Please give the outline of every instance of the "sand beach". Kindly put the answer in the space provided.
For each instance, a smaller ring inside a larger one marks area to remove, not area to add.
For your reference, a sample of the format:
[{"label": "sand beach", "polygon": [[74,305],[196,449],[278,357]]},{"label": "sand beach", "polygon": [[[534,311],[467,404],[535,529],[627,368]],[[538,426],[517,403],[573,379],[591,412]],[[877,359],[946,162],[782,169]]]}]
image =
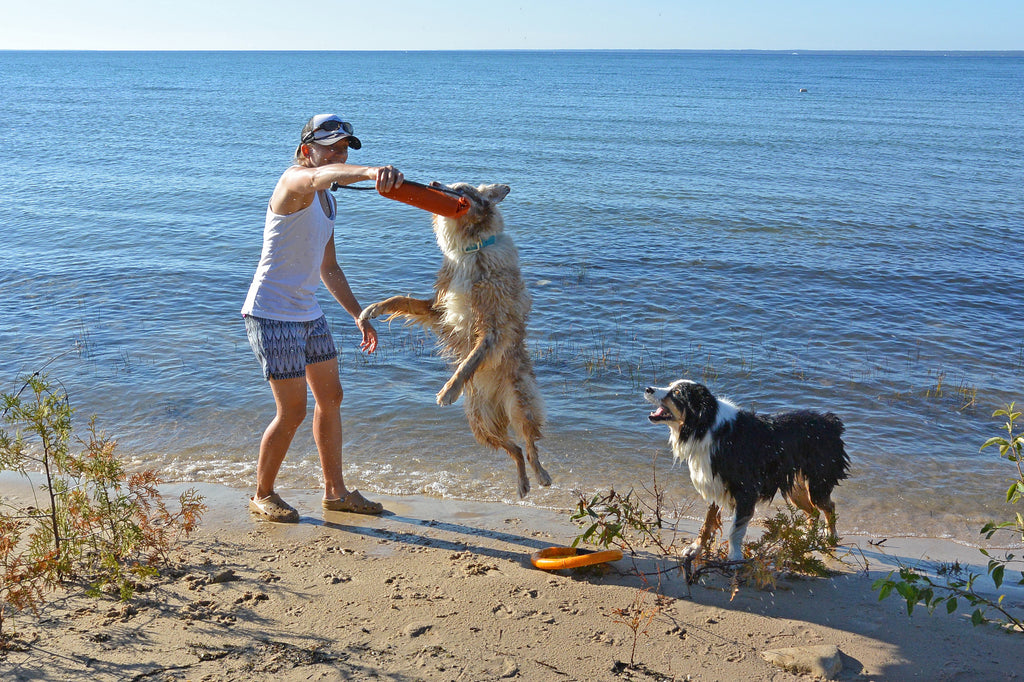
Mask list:
[{"label": "sand beach", "polygon": [[[131,603],[76,595],[53,595],[38,616],[17,614],[7,622],[19,635],[17,646],[0,658],[0,678],[7,680],[501,680],[786,680],[824,678],[844,680],[1016,680],[1024,639],[989,626],[971,627],[967,613],[907,616],[905,603],[893,597],[880,603],[870,584],[900,562],[959,560],[978,569],[978,550],[942,541],[913,539],[844,537],[848,556],[831,579],[785,579],[771,592],[744,585],[732,600],[728,578],[713,575],[690,588],[672,565],[651,555],[628,556],[605,567],[547,572],[534,568],[528,557],[540,548],[568,544],[578,531],[565,513],[513,505],[442,500],[416,496],[380,498],[388,510],[381,518],[321,511],[316,491],[281,491],[303,514],[298,526],[257,522],[246,512],[246,491],[201,484],[209,506],[201,530],[185,542],[169,574],[143,587]],[[811,662],[804,672],[789,671],[769,661],[770,653],[793,648]],[[4,495],[25,494],[24,487],[3,479]],[[638,614],[643,622],[634,632],[628,614]]]}]

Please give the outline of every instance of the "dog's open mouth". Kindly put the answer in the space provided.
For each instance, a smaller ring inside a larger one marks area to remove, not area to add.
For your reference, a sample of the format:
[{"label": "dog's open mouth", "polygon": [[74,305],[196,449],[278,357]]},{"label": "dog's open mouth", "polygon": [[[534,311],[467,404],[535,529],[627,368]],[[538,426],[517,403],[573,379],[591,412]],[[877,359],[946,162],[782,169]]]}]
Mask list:
[{"label": "dog's open mouth", "polygon": [[670,412],[663,407],[659,406],[656,410],[652,411],[649,415],[649,420],[652,422],[657,422],[671,420],[675,417]]}]

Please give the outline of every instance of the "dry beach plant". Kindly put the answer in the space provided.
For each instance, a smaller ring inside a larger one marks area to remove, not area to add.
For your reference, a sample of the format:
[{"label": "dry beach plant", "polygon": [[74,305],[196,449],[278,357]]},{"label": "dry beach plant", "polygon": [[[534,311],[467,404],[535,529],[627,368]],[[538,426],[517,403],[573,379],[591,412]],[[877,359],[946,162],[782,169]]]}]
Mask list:
[{"label": "dry beach plant", "polygon": [[116,593],[124,602],[131,598],[137,581],[157,574],[170,560],[170,553],[182,537],[196,529],[206,506],[194,488],[180,494],[176,511],[168,506],[158,488],[160,480],[154,471],[128,473],[116,454],[116,442],[99,433],[94,420],[90,422],[87,439],[76,439],[80,451],[72,451],[72,409],[66,392],[38,373],[28,376],[19,391],[2,395],[2,421],[0,425],[0,471],[11,471],[28,478],[41,474],[45,503],[41,506],[22,507],[0,499],[0,645],[3,641],[4,614],[9,611],[36,610],[54,588],[81,585],[89,594]]}]

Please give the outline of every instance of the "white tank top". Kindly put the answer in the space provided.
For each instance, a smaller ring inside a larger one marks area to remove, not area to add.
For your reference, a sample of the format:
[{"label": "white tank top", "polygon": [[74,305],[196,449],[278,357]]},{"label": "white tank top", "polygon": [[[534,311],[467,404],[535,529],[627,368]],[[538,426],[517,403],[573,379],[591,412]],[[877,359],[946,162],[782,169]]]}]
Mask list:
[{"label": "white tank top", "polygon": [[320,191],[308,207],[288,215],[280,215],[267,208],[261,259],[241,310],[242,314],[277,320],[303,322],[318,319],[323,313],[315,296],[320,280],[320,270],[325,248],[333,233],[337,203],[329,193]]}]

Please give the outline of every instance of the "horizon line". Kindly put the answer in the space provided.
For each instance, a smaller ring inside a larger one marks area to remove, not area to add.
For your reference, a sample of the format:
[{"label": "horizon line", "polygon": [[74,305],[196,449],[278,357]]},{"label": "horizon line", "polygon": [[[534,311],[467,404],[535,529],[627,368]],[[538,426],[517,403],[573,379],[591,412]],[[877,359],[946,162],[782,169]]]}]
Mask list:
[{"label": "horizon line", "polygon": [[717,53],[780,54],[874,54],[985,55],[1024,56],[1024,49],[919,49],[891,48],[869,49],[845,48],[623,48],[404,48],[378,49],[303,49],[281,48],[38,48],[0,48],[0,53],[29,52],[63,52],[186,53],[239,53],[250,52],[273,53],[407,53],[415,52],[434,53],[480,52],[485,53],[515,52],[528,53],[559,52],[584,52]]}]

